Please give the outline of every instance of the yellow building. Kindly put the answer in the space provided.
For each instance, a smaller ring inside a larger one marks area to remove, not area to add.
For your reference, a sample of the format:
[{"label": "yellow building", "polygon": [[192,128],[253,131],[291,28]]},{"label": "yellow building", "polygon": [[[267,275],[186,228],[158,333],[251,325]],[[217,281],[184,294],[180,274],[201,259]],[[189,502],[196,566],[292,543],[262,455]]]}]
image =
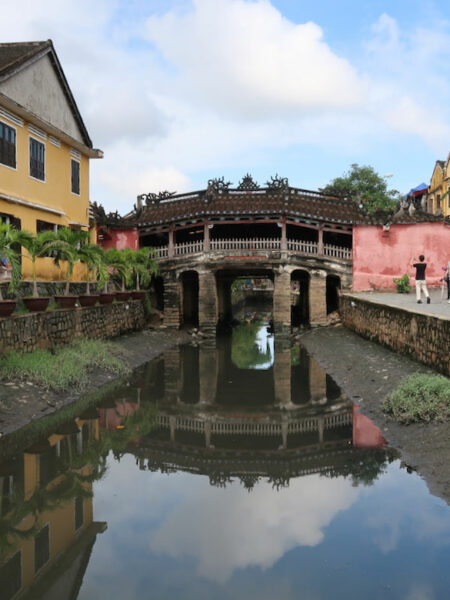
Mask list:
[{"label": "yellow building", "polygon": [[[51,41],[0,44],[0,218],[23,230],[34,233],[63,226],[86,230],[90,230],[89,199],[89,159],[102,158],[103,153],[93,146]],[[38,278],[47,279],[55,276],[50,259],[41,259],[38,268]],[[23,276],[28,279],[31,273],[31,261],[25,257],[23,261]]]},{"label": "yellow building", "polygon": [[446,161],[440,160],[436,161],[431,180],[427,197],[427,211],[434,214],[440,211],[446,216],[450,215],[450,152]]}]

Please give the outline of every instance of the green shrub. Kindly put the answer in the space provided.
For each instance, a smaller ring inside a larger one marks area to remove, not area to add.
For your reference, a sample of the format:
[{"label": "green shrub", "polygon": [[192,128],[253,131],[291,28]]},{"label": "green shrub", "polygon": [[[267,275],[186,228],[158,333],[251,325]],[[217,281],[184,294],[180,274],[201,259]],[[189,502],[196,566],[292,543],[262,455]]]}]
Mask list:
[{"label": "green shrub", "polygon": [[444,376],[436,375],[415,374],[404,379],[391,395],[383,401],[382,407],[385,412],[392,414],[398,422],[407,424],[417,422],[444,421],[450,420],[450,380]]},{"label": "green shrub", "polygon": [[399,293],[403,293],[408,294],[410,291],[410,277],[408,274],[404,274],[399,278],[393,278],[394,283],[396,284],[398,294]]},{"label": "green shrub", "polygon": [[119,356],[119,351],[117,347],[108,342],[97,340],[83,339],[68,346],[57,348],[53,353],[46,350],[37,350],[27,353],[11,352],[2,359],[0,365],[0,379],[8,380],[12,379],[30,381],[45,388],[59,391],[71,388],[82,390],[88,384],[88,372],[94,369],[101,369],[121,375],[129,371]]}]

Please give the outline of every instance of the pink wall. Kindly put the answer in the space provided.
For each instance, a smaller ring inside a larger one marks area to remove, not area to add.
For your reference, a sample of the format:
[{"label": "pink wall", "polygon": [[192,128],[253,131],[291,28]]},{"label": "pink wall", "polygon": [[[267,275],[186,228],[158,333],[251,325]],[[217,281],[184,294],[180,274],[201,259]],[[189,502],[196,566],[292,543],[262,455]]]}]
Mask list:
[{"label": "pink wall", "polygon": [[139,236],[137,228],[130,229],[103,229],[103,240],[97,242],[105,249],[115,248],[119,249],[130,248],[135,250],[139,250]]},{"label": "pink wall", "polygon": [[415,270],[409,266],[411,257],[424,254],[428,265],[426,273],[428,285],[440,285],[440,279],[443,273],[442,268],[450,259],[450,227],[442,222],[411,224],[391,224],[389,231],[383,231],[383,226],[353,226],[353,291],[359,291],[383,288],[396,288],[392,278],[408,273],[411,277],[411,284],[415,281],[413,277]]}]

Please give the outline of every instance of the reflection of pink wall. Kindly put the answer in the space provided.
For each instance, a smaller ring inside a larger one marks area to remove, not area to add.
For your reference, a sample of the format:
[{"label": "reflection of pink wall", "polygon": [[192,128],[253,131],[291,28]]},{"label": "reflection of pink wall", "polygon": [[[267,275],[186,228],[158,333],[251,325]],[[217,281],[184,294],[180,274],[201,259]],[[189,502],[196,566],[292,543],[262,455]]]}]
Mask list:
[{"label": "reflection of pink wall", "polygon": [[437,286],[442,275],[442,268],[450,259],[450,227],[442,222],[435,223],[401,224],[391,224],[389,231],[384,232],[382,226],[353,226],[353,290],[357,291],[368,290],[376,288],[395,288],[393,278],[408,273],[411,277],[411,283],[415,284],[413,277],[415,270],[409,267],[411,257],[424,254],[428,265],[426,273],[428,284]]},{"label": "reflection of pink wall", "polygon": [[353,404],[353,446],[363,448],[372,448],[385,446],[385,442],[381,430],[366,416],[360,413],[359,407],[355,404]]},{"label": "reflection of pink wall", "polygon": [[118,402],[114,408],[110,409],[99,408],[100,418],[100,428],[112,430],[121,425],[123,417],[129,415],[133,414],[139,408],[139,404],[125,402],[125,403]]},{"label": "reflection of pink wall", "polygon": [[116,248],[119,249],[130,248],[135,250],[139,250],[139,236],[137,228],[133,228],[131,229],[107,229],[104,234],[103,239],[100,243],[104,249]]}]

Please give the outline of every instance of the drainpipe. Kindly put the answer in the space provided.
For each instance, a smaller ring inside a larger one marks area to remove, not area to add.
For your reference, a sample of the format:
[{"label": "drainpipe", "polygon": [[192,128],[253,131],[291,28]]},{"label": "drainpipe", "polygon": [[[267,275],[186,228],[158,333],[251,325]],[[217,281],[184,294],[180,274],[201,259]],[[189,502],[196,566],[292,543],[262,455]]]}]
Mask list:
[{"label": "drainpipe", "polygon": [[209,220],[205,218],[204,229],[204,252],[209,254],[210,250],[210,237]]},{"label": "drainpipe", "polygon": [[319,255],[323,255],[324,253],[323,234],[323,226],[319,226],[318,233],[318,253]]},{"label": "drainpipe", "polygon": [[174,228],[172,224],[169,229],[168,238],[168,257],[171,258],[174,256]]}]

